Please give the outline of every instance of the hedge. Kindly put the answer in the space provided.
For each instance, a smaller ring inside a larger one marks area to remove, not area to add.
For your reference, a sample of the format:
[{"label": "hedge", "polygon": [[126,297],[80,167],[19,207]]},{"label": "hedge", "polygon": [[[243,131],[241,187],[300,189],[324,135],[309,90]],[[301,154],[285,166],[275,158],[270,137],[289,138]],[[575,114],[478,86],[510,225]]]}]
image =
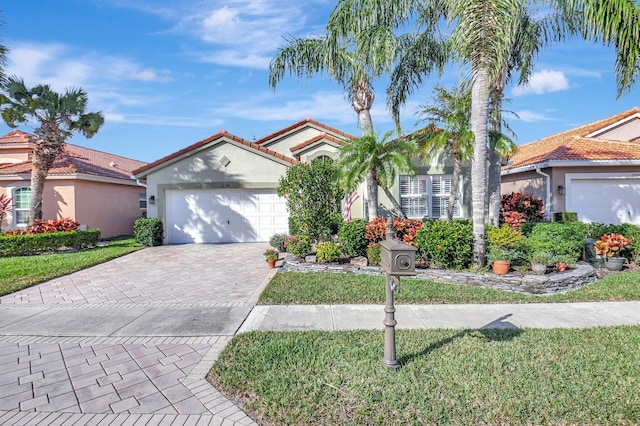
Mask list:
[{"label": "hedge", "polygon": [[76,249],[87,247],[96,243],[101,240],[101,232],[98,228],[84,231],[59,232],[35,234],[31,234],[7,236],[0,236],[0,256],[5,257],[35,254],[57,250],[61,248]]}]

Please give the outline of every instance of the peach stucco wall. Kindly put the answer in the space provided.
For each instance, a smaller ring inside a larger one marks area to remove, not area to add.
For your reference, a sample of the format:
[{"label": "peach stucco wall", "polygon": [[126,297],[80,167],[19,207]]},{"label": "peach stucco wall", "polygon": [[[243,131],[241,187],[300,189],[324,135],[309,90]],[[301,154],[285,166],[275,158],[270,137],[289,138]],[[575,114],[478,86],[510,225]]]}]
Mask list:
[{"label": "peach stucco wall", "polygon": [[121,235],[133,235],[133,227],[135,220],[141,217],[144,211],[139,208],[139,192],[145,192],[145,188],[138,186],[126,186],[98,182],[81,181],[76,184],[75,192],[76,208],[76,221],[87,225],[91,228],[101,228],[103,238]]},{"label": "peach stucco wall", "polygon": [[[103,238],[133,234],[133,225],[135,220],[143,215],[144,211],[139,208],[139,193],[145,192],[145,188],[135,185],[126,185],[80,180],[46,180],[43,196],[43,219],[61,218],[68,217],[73,219],[90,228],[99,228]],[[1,182],[0,193],[4,193],[7,188],[15,188],[29,186],[29,181]],[[12,213],[2,224],[2,230],[12,227]]]}]

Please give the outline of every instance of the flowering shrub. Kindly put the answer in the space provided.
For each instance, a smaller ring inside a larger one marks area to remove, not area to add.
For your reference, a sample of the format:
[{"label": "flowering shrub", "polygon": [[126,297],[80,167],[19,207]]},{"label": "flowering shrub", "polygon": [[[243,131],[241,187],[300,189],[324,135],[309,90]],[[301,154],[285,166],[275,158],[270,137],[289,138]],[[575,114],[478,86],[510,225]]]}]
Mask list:
[{"label": "flowering shrub", "polygon": [[297,258],[304,258],[311,250],[311,239],[308,235],[301,234],[288,238],[287,251]]},{"label": "flowering shrub", "polygon": [[[415,241],[416,233],[422,228],[423,224],[420,220],[394,218],[393,220],[394,238],[401,240],[408,244],[415,246]],[[366,237],[370,244],[382,241],[386,238],[387,218],[375,218],[367,225],[365,233]]]},{"label": "flowering shrub", "polygon": [[[529,194],[515,192],[513,193],[501,195],[501,223],[507,223],[507,217],[511,221],[510,226],[515,227],[520,227],[518,226],[512,226],[518,223],[525,223],[523,222],[519,222],[522,218],[527,222],[539,222],[543,220],[545,215],[543,202],[541,199]],[[509,212],[514,212],[522,214],[515,217],[511,214],[506,216],[504,215]]]},{"label": "flowering shrub", "polygon": [[276,249],[281,252],[285,252],[286,251],[287,243],[287,239],[288,235],[283,233],[281,234],[274,234],[270,239],[270,246]]},{"label": "flowering shrub", "polygon": [[613,233],[611,234],[604,234],[598,239],[594,245],[596,250],[596,255],[604,257],[608,257],[619,256],[621,251],[623,251],[631,242],[631,238],[625,238],[622,234]]}]

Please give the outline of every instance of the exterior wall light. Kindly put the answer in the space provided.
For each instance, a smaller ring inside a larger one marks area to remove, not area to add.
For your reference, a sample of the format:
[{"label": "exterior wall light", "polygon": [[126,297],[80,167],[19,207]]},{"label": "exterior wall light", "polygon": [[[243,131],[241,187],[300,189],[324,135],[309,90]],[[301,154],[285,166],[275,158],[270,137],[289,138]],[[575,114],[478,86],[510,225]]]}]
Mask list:
[{"label": "exterior wall light", "polygon": [[557,189],[560,196],[561,195],[565,195],[566,190],[564,185],[558,185]]},{"label": "exterior wall light", "polygon": [[151,195],[148,200],[150,205],[154,205],[155,203],[155,196],[153,195]]}]

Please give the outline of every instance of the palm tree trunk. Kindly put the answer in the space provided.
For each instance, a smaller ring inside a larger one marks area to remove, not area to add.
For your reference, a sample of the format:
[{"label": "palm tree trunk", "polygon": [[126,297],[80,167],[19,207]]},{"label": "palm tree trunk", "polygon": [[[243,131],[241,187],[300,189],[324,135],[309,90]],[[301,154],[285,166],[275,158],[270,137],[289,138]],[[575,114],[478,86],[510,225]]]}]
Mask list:
[{"label": "palm tree trunk", "polygon": [[486,67],[478,67],[473,74],[471,127],[474,134],[473,154],[471,166],[473,222],[474,245],[473,250],[473,261],[475,267],[480,268],[485,265],[485,208],[487,188],[487,144],[488,134],[487,130],[488,118],[490,83],[489,72]]},{"label": "palm tree trunk", "polygon": [[455,207],[455,201],[458,194],[458,190],[460,177],[461,173],[461,159],[459,155],[454,153],[454,164],[451,187],[447,208],[447,221],[452,221]]},{"label": "palm tree trunk", "polygon": [[[490,141],[489,148],[488,191],[489,196],[488,205],[488,223],[494,226],[499,226],[501,207],[501,159],[496,150],[496,145],[495,141]],[[506,71],[502,73],[501,79],[492,92],[492,102],[493,108],[490,121],[491,130],[498,134],[502,134],[502,115],[502,102],[504,87],[506,83]]]},{"label": "palm tree trunk", "polygon": [[[370,171],[366,178],[367,196],[367,204],[368,210],[365,216],[367,220],[372,220],[378,216],[378,186],[375,181],[373,171]],[[369,108],[355,109],[357,108],[361,108],[354,103],[354,108],[358,114],[359,124],[361,128],[363,136],[373,135],[374,133],[371,115],[370,112],[370,103]]]},{"label": "palm tree trunk", "polygon": [[29,211],[29,224],[33,224],[34,220],[40,220],[43,218],[42,209],[42,201],[45,182],[48,172],[51,168],[56,158],[61,151],[65,141],[55,120],[46,120],[33,132],[36,139],[36,145],[33,151],[32,156],[31,189],[31,197]]}]

